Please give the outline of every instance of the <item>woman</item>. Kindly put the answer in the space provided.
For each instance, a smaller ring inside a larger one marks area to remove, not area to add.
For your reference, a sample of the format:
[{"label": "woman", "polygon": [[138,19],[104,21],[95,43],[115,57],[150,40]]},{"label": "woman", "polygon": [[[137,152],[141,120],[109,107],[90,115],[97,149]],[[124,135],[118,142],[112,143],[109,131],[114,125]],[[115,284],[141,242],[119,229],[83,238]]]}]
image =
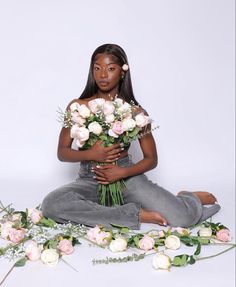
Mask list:
[{"label": "woman", "polygon": [[[175,226],[188,227],[203,221],[217,212],[220,208],[214,196],[207,192],[192,192],[182,191],[176,196],[149,180],[144,173],[156,167],[158,159],[154,138],[150,132],[139,138],[139,141],[143,156],[142,160],[133,164],[128,153],[128,148],[124,149],[118,143],[108,147],[104,147],[101,141],[97,141],[89,150],[76,150],[71,148],[73,140],[70,135],[70,129],[63,127],[60,134],[58,148],[58,160],[69,162],[80,162],[79,177],[73,182],[63,186],[48,194],[41,205],[44,215],[62,223],[69,221],[90,226],[101,224],[108,226],[112,223],[128,226],[133,229],[139,229],[141,222]],[[97,48],[92,55],[87,84],[80,98],[69,103],[68,108],[75,102],[87,105],[90,100],[100,98],[107,100],[113,100],[118,97],[135,106],[137,112],[144,111],[137,102],[133,93],[129,67],[127,57],[123,49],[117,45],[111,44],[106,44]],[[99,205],[98,185],[111,183],[124,178],[126,184],[126,188],[123,193],[124,204],[120,206],[110,207]],[[91,161],[107,163],[104,165],[94,166]],[[117,165],[111,164],[117,160]],[[204,205],[212,205],[207,207]]]}]

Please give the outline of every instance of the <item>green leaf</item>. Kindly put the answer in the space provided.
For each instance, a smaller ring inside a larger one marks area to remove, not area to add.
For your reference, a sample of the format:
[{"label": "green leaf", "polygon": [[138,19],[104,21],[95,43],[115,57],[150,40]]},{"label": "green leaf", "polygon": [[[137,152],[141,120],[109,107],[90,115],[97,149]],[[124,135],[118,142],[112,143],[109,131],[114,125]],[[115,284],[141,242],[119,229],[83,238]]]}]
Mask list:
[{"label": "green leaf", "polygon": [[198,242],[202,244],[206,244],[210,243],[210,239],[201,237],[198,237]]},{"label": "green leaf", "polygon": [[45,217],[41,218],[41,219],[38,224],[41,225],[45,226],[46,227],[51,227],[51,228],[55,227],[56,223],[55,221],[50,218],[46,218]]},{"label": "green leaf", "polygon": [[16,267],[23,267],[26,263],[27,259],[28,258],[24,257],[20,259],[13,265]]},{"label": "green leaf", "polygon": [[201,250],[201,243],[198,243],[196,250],[194,253],[194,255],[198,256],[200,254]]},{"label": "green leaf", "polygon": [[181,254],[183,255],[178,255],[174,257],[172,264],[175,266],[183,266],[187,265],[187,261],[189,257],[189,255],[185,254]]},{"label": "green leaf", "polygon": [[197,261],[196,260],[192,254],[189,259],[188,264],[192,265],[193,264]]}]

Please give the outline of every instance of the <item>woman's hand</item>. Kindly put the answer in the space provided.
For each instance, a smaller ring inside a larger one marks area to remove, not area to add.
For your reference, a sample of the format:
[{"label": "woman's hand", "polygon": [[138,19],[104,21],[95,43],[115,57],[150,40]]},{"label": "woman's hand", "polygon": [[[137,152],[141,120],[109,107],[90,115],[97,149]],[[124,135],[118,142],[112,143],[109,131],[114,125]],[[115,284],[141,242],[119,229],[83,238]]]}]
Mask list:
[{"label": "woman's hand", "polygon": [[104,147],[102,143],[103,142],[99,140],[91,147],[89,151],[90,151],[91,159],[94,161],[99,162],[110,163],[115,161],[118,159],[119,159],[121,153],[124,149],[121,147],[119,143],[118,144],[114,144],[108,147]]},{"label": "woman's hand", "polygon": [[124,175],[125,173],[125,168],[123,167],[121,167],[115,164],[106,164],[108,165],[94,166],[93,170],[94,170],[96,180],[101,184],[109,184],[114,182],[125,177]]}]

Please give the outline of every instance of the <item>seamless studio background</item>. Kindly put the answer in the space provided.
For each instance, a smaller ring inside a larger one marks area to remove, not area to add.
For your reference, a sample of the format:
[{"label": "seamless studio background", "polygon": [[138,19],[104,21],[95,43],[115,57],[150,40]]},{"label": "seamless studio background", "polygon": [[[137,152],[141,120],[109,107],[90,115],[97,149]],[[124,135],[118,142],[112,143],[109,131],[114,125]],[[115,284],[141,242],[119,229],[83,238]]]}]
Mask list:
[{"label": "seamless studio background", "polygon": [[[233,228],[234,224],[235,180],[235,97],[235,2],[231,0],[177,0],[166,1],[154,0],[139,1],[135,0],[88,0],[84,1],[62,0],[21,1],[0,0],[0,123],[1,134],[0,165],[1,199],[5,204],[11,203],[17,208],[24,208],[38,205],[46,194],[55,188],[72,180],[77,176],[78,164],[58,162],[56,155],[58,136],[60,129],[57,112],[58,108],[64,109],[72,99],[79,97],[86,83],[91,54],[97,46],[106,43],[116,43],[123,47],[128,55],[134,91],[137,99],[149,113],[155,124],[161,127],[153,133],[156,140],[159,156],[159,166],[148,174],[149,178],[175,193],[180,190],[208,190],[217,196],[222,209],[216,218]],[[138,143],[133,143],[132,148],[134,160],[141,158]]]},{"label": "seamless studio background", "polygon": [[[234,78],[235,74],[234,59],[234,1],[161,1],[149,0],[144,2],[131,0],[127,1],[90,0],[86,1],[8,1],[0,1],[0,31],[1,35],[0,58],[1,147],[0,152],[1,163],[0,178],[7,191],[3,189],[1,194],[6,202],[18,203],[26,192],[37,204],[52,188],[72,180],[77,174],[77,164],[59,162],[56,157],[57,140],[60,129],[57,112],[59,107],[64,109],[72,99],[79,97],[86,83],[91,54],[96,47],[104,43],[116,43],[122,46],[128,55],[135,94],[137,98],[160,128],[153,133],[156,140],[159,154],[159,166],[149,173],[150,178],[174,192],[182,189],[197,190],[209,190],[224,197],[234,189]],[[132,147],[135,161],[140,156],[138,144],[134,143]]]}]

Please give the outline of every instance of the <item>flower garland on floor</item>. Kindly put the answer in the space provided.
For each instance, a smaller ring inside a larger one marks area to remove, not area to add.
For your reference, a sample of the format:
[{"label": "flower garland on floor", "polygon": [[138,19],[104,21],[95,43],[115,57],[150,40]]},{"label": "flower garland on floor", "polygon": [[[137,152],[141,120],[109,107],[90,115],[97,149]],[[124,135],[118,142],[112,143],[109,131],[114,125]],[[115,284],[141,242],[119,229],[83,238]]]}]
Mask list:
[{"label": "flower garland on floor", "polygon": [[[182,227],[173,228],[170,227],[165,230],[151,230],[145,233],[135,232],[126,227],[113,224],[111,224],[111,229],[107,229],[100,225],[90,228],[84,226],[69,223],[65,224],[58,224],[50,218],[45,218],[42,213],[39,207],[22,211],[17,211],[9,205],[5,207],[0,201],[0,212],[3,214],[0,218],[0,238],[6,242],[5,246],[0,248],[0,257],[15,261],[12,267],[0,282],[1,286],[7,277],[12,271],[16,267],[24,266],[27,261],[32,261],[41,260],[45,265],[54,266],[61,260],[77,272],[75,268],[65,261],[64,256],[74,253],[74,246],[80,244],[79,239],[84,239],[90,243],[102,248],[106,248],[115,253],[125,252],[129,249],[137,250],[137,252],[127,256],[119,257],[107,257],[104,259],[93,259],[93,265],[99,264],[118,263],[142,260],[147,256],[153,255],[152,265],[154,269],[170,270],[173,266],[185,266],[189,264],[193,264],[197,261],[214,257],[226,252],[236,247],[236,243],[230,243],[231,237],[229,229],[221,223],[205,222],[200,225],[196,235],[191,234],[191,229],[181,228]],[[199,257],[202,245],[228,245],[227,249],[213,255],[206,257]],[[172,258],[167,254],[167,250],[177,250],[181,247],[181,243],[187,246],[197,246],[193,255],[183,254],[177,255]]]}]

